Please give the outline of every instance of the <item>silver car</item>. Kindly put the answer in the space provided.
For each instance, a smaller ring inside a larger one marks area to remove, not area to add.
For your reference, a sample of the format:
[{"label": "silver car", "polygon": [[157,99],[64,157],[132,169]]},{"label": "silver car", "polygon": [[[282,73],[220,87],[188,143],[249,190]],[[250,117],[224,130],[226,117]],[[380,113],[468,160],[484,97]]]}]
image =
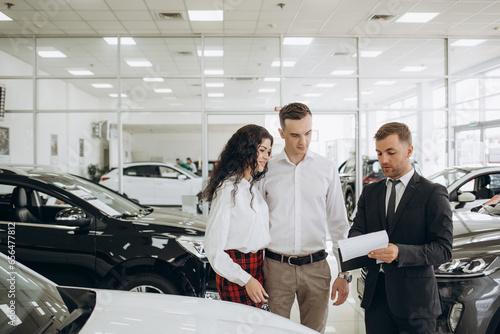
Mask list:
[{"label": "silver car", "polygon": [[[143,205],[159,205],[178,206],[182,205],[182,196],[196,196],[201,192],[202,186],[202,178],[176,164],[157,162],[132,162],[123,165],[123,193],[130,198],[137,200]],[[118,192],[118,167],[102,176],[99,183]]]},{"label": "silver car", "polygon": [[474,207],[478,206],[489,200],[495,195],[500,193],[500,165],[477,165],[473,166],[459,166],[445,169],[428,177],[430,181],[442,184],[447,187],[452,208],[456,211],[468,211]]},{"label": "silver car", "polygon": [[78,334],[112,333],[129,334],[146,333],[150,334],[161,333],[204,333],[208,334],[229,333],[246,333],[281,334],[294,333],[313,334],[317,332],[283,317],[249,306],[228,302],[181,296],[138,293],[133,292],[69,287],[58,286],[35,272],[15,261],[15,251],[9,257],[0,253],[0,331],[5,334],[14,333],[42,333],[46,334],[67,333]]}]

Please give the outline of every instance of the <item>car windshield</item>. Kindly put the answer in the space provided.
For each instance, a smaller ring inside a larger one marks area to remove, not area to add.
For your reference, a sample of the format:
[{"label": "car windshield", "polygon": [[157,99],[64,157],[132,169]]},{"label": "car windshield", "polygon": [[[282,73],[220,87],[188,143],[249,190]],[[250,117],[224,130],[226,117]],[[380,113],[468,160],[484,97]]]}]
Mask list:
[{"label": "car windshield", "polygon": [[[55,285],[43,278],[26,271],[16,264],[13,258],[7,258],[3,253],[0,257],[0,308],[4,313],[0,316],[0,326],[2,333],[34,333],[45,324],[61,323],[70,313],[59,293]],[[45,333],[56,333],[55,326],[51,326]]]},{"label": "car windshield", "polygon": [[450,169],[446,169],[440,172],[434,174],[428,177],[430,181],[444,185],[446,187],[450,186],[452,184],[460,178],[467,174],[469,172],[465,170],[457,168],[452,168]]},{"label": "car windshield", "polygon": [[85,200],[103,212],[110,216],[144,214],[150,212],[146,208],[139,205],[130,200],[107,188],[80,177],[68,174],[57,174],[48,173],[40,175],[32,175],[33,178],[38,179],[51,184],[71,193]]}]

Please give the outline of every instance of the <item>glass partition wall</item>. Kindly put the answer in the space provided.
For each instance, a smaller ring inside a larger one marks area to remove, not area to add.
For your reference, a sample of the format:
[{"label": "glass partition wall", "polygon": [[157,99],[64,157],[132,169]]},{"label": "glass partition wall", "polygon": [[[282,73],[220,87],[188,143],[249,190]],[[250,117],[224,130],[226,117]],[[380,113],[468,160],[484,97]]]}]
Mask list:
[{"label": "glass partition wall", "polygon": [[[497,162],[500,148],[500,114],[498,108],[500,97],[500,39],[382,38],[330,37],[325,36],[303,37],[270,36],[265,37],[203,36],[173,37],[110,37],[40,38],[0,38],[0,85],[5,93],[5,115],[0,118],[0,162],[48,164],[90,178],[89,171],[99,173],[132,161],[157,161],[174,162],[176,158],[207,162],[216,159],[225,141],[242,125],[252,123],[263,125],[276,137],[273,153],[281,151],[283,143],[279,136],[278,107],[294,101],[306,103],[313,112],[314,138],[311,149],[341,164],[353,155],[360,167],[364,157],[376,158],[373,135],[381,124],[391,121],[403,121],[413,130],[414,156],[425,176],[453,164]],[[361,168],[357,168],[357,180],[363,178]]]}]

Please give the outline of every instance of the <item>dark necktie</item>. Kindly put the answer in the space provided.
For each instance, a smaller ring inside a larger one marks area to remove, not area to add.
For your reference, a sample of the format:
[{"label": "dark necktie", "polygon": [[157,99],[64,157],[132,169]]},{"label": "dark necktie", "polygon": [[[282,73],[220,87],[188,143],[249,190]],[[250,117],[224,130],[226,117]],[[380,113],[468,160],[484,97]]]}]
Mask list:
[{"label": "dark necktie", "polygon": [[396,198],[396,185],[400,182],[402,181],[398,180],[394,180],[390,179],[391,189],[387,210],[387,230],[389,231],[393,225],[394,223],[395,206]]}]

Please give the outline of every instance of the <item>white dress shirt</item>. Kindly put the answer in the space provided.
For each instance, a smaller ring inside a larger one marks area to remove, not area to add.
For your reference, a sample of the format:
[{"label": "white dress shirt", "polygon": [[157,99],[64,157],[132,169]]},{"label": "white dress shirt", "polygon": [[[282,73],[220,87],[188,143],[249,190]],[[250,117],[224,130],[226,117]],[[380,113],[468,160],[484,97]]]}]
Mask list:
[{"label": "white dress shirt", "polygon": [[[413,167],[408,173],[399,178],[400,182],[396,184],[395,210],[397,210],[398,205],[404,193],[407,186],[413,175],[415,171]],[[391,193],[390,189],[393,188],[388,186],[390,178],[387,178],[386,181],[387,190],[386,193],[386,213],[387,215],[387,210],[389,199]]]},{"label": "white dress shirt", "polygon": [[271,242],[268,248],[277,253],[288,255],[307,255],[325,249],[328,229],[333,243],[333,252],[338,259],[338,240],[347,238],[348,224],[337,166],[334,162],[308,150],[303,160],[298,165],[292,164],[284,151],[272,158],[268,163],[268,171],[263,179],[259,180],[259,187],[269,207]]},{"label": "white dress shirt", "polygon": [[212,202],[206,230],[204,247],[207,257],[215,272],[236,284],[244,286],[252,276],[242,269],[240,265],[235,263],[224,250],[234,249],[244,253],[254,253],[264,248],[270,243],[269,224],[269,213],[267,205],[255,185],[252,188],[253,197],[252,208],[250,204],[252,196],[249,190],[251,184],[245,179],[241,179],[238,185],[238,190],[233,202],[232,193],[234,186],[235,176],[225,180],[217,192],[217,196]]}]

